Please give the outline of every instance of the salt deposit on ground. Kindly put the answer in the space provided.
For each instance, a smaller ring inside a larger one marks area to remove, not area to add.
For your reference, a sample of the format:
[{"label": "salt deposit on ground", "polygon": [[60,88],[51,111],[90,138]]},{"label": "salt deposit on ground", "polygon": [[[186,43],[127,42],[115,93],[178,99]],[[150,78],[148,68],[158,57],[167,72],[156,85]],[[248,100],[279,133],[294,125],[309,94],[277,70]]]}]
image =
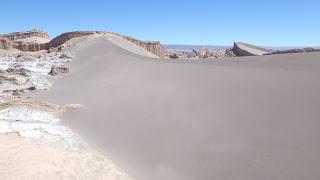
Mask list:
[{"label": "salt deposit on ground", "polygon": [[[19,136],[31,138],[35,140],[48,142],[55,141],[60,141],[64,143],[66,147],[73,148],[77,148],[84,145],[80,138],[69,129],[59,124],[59,119],[54,114],[55,112],[46,111],[45,109],[34,108],[29,105],[18,103],[15,104],[9,101],[2,100],[1,104],[8,104],[12,103],[11,106],[0,108],[0,133],[17,133]],[[63,56],[59,54],[55,56],[30,59],[23,57],[2,57],[0,60],[0,70],[4,79],[0,84],[1,95],[7,97],[12,96],[11,92],[14,91],[29,90],[33,88],[32,90],[41,89],[48,89],[52,84],[52,80],[54,79],[53,74],[50,73],[54,67],[63,66],[72,60],[67,55]],[[31,100],[28,104],[33,103]]]},{"label": "salt deposit on ground", "polygon": [[9,90],[23,90],[27,89],[31,87],[35,87],[35,89],[45,89],[49,88],[52,84],[51,82],[53,78],[49,73],[52,69],[53,66],[63,66],[71,60],[67,58],[51,57],[47,58],[40,59],[22,60],[18,60],[14,58],[0,58],[0,71],[5,71],[9,69],[23,69],[28,71],[27,76],[19,74],[7,75],[8,76],[12,76],[17,79],[17,83],[4,82],[0,83],[0,91],[4,92]]},{"label": "salt deposit on ground", "polygon": [[7,109],[0,110],[0,133],[16,133],[20,136],[33,138],[34,140],[38,140],[47,142],[56,141],[62,141],[66,147],[74,148],[78,148],[84,144],[77,135],[76,135],[69,129],[59,124],[59,119],[47,112],[39,110],[37,110],[27,107],[21,106],[16,107],[12,107]]}]

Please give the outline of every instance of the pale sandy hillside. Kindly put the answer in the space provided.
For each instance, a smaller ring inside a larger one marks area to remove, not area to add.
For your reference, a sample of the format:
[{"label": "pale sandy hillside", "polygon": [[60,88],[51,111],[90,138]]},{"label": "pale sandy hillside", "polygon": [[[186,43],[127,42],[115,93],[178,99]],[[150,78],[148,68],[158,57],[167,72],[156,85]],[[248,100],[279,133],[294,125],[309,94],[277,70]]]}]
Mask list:
[{"label": "pale sandy hillside", "polygon": [[51,90],[34,96],[53,103],[64,104],[70,103],[83,104],[84,108],[66,114],[63,119],[66,124],[105,152],[111,159],[131,176],[141,180],[188,180],[237,179],[241,180],[272,179],[290,180],[295,179],[320,179],[320,146],[318,138],[320,134],[320,86],[319,82],[320,68],[320,53],[312,53],[240,58],[221,59],[216,61],[173,61],[145,57],[128,47],[124,42],[100,36],[92,36],[85,41],[81,39],[75,40],[69,50],[75,55],[70,75],[57,80]]}]

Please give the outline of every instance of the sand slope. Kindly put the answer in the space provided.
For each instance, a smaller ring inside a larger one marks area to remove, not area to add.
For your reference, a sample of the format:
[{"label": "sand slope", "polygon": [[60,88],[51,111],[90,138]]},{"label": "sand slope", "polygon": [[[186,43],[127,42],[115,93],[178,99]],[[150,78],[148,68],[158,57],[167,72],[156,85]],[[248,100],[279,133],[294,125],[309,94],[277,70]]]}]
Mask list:
[{"label": "sand slope", "polygon": [[320,144],[318,138],[320,134],[320,86],[319,82],[320,72],[320,53],[296,54],[277,56],[223,59],[212,62],[173,61],[149,58],[132,53],[114,44],[104,37],[97,36],[90,40],[75,42],[70,49],[75,56],[72,66],[72,74],[55,82],[52,90],[35,95],[37,98],[60,104],[83,104],[86,108],[68,113],[64,117],[64,121],[81,135],[104,150],[113,161],[131,176],[143,180],[192,180],[199,179],[203,180],[222,179],[231,180],[280,179],[284,180],[301,179],[320,179]]},{"label": "sand slope", "polygon": [[126,180],[130,179],[126,175],[121,173],[110,161],[100,154],[96,152],[82,151],[71,151],[64,148],[62,144],[46,143],[34,142],[29,139],[20,137],[13,134],[6,134],[8,135],[1,134],[0,137],[1,146],[0,151],[0,180],[52,180],[69,180],[73,179],[78,180],[86,180],[90,179],[99,180]]}]

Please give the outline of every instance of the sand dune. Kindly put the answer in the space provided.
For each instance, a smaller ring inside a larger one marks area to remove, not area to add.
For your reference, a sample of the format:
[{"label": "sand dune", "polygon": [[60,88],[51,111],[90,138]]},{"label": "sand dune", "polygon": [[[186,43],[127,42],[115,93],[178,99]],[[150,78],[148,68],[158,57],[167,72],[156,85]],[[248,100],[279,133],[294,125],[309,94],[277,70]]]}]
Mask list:
[{"label": "sand dune", "polygon": [[222,179],[228,180],[239,179],[280,179],[284,180],[301,179],[320,179],[320,155],[319,133],[320,123],[320,86],[319,82],[320,72],[320,53],[312,53],[223,59],[214,61],[190,61],[182,60],[176,61],[146,57],[135,53],[121,42],[115,43],[106,36],[97,35],[72,40],[69,50],[75,55],[71,67],[71,74],[56,81],[51,91],[43,92],[33,95],[36,98],[58,104],[83,104],[84,108],[67,113],[63,118],[65,123],[87,140],[104,151],[110,159],[123,169],[132,177],[142,180],[192,180],[199,179],[203,180]]}]

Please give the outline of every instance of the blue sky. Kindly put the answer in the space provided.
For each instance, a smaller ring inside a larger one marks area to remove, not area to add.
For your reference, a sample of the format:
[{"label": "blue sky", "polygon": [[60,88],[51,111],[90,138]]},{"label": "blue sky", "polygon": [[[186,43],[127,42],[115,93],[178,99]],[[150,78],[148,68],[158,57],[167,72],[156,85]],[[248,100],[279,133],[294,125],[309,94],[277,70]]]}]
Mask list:
[{"label": "blue sky", "polygon": [[231,45],[235,41],[243,41],[259,45],[272,46],[320,46],[320,0],[302,0],[298,1],[292,0],[270,0],[266,1],[260,0],[171,0],[156,0],[152,1],[142,0],[59,0],[46,1],[40,0],[0,0],[1,10],[1,20],[0,33],[27,30],[33,28],[40,28],[49,32],[51,37],[53,37],[67,31],[82,30],[102,30],[118,32],[146,40],[159,40],[165,44],[221,45]]}]

